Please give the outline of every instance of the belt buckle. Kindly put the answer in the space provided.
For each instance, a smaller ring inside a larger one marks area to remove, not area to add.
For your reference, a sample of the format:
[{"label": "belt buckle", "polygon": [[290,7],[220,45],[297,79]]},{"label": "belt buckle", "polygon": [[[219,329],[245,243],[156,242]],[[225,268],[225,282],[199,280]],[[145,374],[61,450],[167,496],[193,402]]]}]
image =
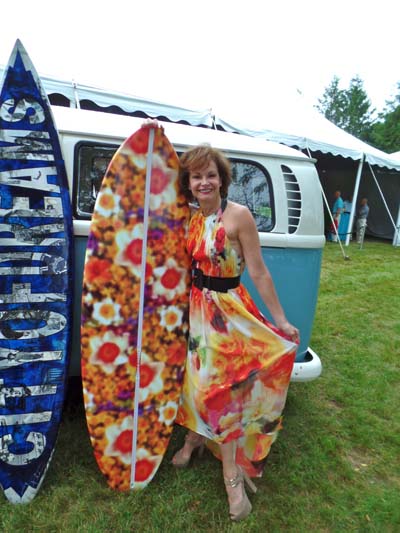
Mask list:
[{"label": "belt buckle", "polygon": [[195,286],[201,290],[202,290],[203,286],[203,273],[201,269],[194,268],[193,271],[193,282],[194,286]]}]

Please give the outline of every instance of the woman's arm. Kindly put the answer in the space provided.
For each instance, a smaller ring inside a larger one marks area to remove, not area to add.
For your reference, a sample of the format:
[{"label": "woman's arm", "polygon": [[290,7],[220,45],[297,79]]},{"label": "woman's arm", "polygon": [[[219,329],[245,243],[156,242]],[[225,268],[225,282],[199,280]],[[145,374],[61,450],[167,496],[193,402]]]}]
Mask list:
[{"label": "woman's arm", "polygon": [[242,207],[235,212],[235,219],[238,238],[246,265],[250,276],[263,301],[269,310],[276,325],[280,329],[296,342],[299,342],[299,333],[298,329],[288,322],[283,309],[280,303],[269,271],[264,262],[261,254],[259,238],[257,228],[253,217],[248,209]]}]

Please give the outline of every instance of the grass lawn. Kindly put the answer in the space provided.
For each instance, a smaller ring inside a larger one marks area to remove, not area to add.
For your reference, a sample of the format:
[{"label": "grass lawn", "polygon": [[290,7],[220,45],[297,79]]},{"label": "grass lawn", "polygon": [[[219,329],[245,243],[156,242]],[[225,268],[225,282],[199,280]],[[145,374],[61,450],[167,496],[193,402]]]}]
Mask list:
[{"label": "grass lawn", "polygon": [[400,532],[400,398],[399,375],[400,339],[400,250],[387,242],[367,241],[361,251],[355,243],[344,250],[351,260],[344,260],[337,244],[327,243],[324,253],[319,299],[311,346],[322,358],[324,374],[313,383],[293,383],[289,391],[283,431],[272,449],[263,478],[256,481],[259,491],[252,497],[253,513],[243,522],[234,525],[230,521],[219,463],[208,453],[200,460],[194,460],[191,468],[177,471],[168,463],[174,450],[183,440],[183,431],[176,428],[166,457],[155,479],[145,491],[138,493],[117,493],[108,488],[95,463],[87,434],[81,401],[70,401],[66,407],[55,454],[40,492],[30,505],[13,506],[3,498],[0,502],[0,531],[4,533],[96,532],[223,532],[232,531],[255,532]]}]

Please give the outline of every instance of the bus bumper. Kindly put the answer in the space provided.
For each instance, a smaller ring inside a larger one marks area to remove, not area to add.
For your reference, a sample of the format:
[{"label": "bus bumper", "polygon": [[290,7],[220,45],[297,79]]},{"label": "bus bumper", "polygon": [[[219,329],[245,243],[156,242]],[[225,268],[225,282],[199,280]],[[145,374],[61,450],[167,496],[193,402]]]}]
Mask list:
[{"label": "bus bumper", "polygon": [[295,362],[291,376],[291,382],[304,382],[311,381],[318,378],[321,374],[322,370],[322,366],[321,361],[318,355],[309,347],[308,348],[305,357],[302,361]]}]

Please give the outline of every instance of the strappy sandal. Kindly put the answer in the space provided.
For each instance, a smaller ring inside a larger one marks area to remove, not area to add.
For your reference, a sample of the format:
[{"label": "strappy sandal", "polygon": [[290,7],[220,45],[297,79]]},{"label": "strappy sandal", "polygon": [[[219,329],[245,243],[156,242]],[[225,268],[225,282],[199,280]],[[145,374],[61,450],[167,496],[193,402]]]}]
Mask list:
[{"label": "strappy sandal", "polygon": [[[197,450],[198,456],[201,457],[204,451],[204,447],[205,437],[194,432],[189,431],[185,437],[185,443],[183,447],[177,452],[176,452],[171,461],[174,466],[178,468],[184,468],[188,466],[192,457],[193,453]],[[190,451],[188,456],[187,451]]]},{"label": "strappy sandal", "polygon": [[245,518],[250,514],[252,507],[245,490],[244,483],[245,481],[252,493],[256,493],[257,489],[255,485],[247,475],[238,465],[237,467],[237,474],[233,479],[224,478],[225,485],[228,496],[228,502],[229,500],[229,495],[231,490],[239,486],[241,487],[242,496],[239,502],[233,504],[229,503],[229,508],[230,516],[233,521],[239,521]]}]

